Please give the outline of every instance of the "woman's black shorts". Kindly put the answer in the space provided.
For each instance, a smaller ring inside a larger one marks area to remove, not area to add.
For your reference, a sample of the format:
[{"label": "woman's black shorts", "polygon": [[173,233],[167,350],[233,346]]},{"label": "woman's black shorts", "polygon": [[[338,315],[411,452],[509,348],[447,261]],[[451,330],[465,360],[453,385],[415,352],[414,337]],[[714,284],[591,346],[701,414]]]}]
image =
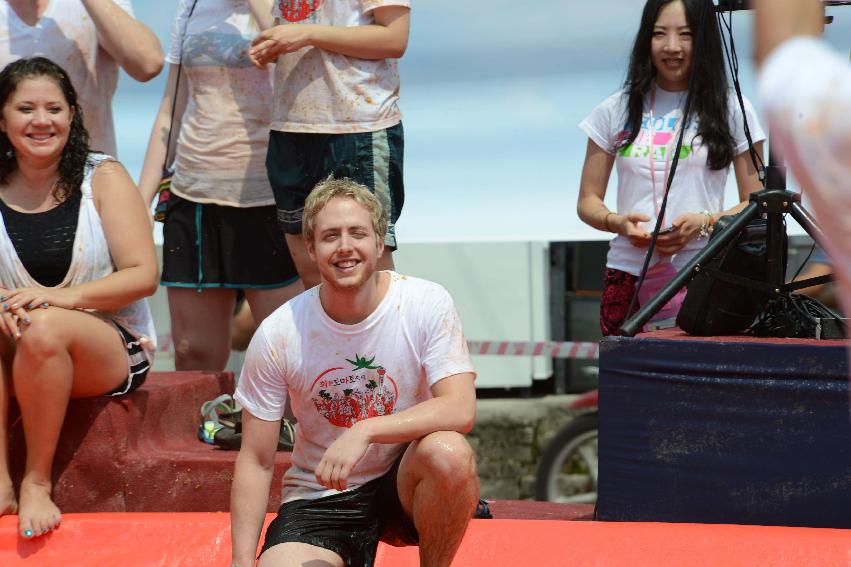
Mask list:
[{"label": "woman's black shorts", "polygon": [[129,368],[128,375],[124,382],[111,391],[103,395],[115,397],[129,394],[136,390],[145,382],[151,367],[151,358],[145,351],[139,339],[135,337],[126,329],[114,321],[110,321],[120,334],[124,343],[127,353]]},{"label": "woman's black shorts", "polygon": [[163,267],[161,284],[170,287],[255,289],[283,287],[299,279],[296,269],[277,224],[275,205],[242,208],[192,202],[172,194],[169,200],[163,228]]}]

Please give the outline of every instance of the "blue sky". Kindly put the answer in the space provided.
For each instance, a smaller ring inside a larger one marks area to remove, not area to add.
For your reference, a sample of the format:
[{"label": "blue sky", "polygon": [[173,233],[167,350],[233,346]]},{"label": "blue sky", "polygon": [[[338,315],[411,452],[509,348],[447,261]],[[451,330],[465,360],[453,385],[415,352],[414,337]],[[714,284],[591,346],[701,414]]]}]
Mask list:
[{"label": "blue sky", "polygon": [[[607,236],[585,226],[576,218],[575,203],[586,140],[576,125],[600,100],[618,88],[643,4],[636,0],[540,0],[531,3],[514,0],[413,0],[410,46],[400,65],[402,77],[401,105],[406,133],[406,203],[398,227],[400,241],[563,240],[601,239]],[[115,102],[120,157],[135,176],[140,166],[151,122],[162,93],[164,76],[144,85],[123,76]],[[138,0],[133,4],[138,18],[154,28],[166,50],[176,0]],[[753,75],[750,63],[751,18],[747,11],[734,14],[735,39],[740,57],[740,73],[745,95],[752,95]],[[836,23],[828,28],[827,39],[842,51],[847,53],[851,36],[851,8],[835,8]]]}]

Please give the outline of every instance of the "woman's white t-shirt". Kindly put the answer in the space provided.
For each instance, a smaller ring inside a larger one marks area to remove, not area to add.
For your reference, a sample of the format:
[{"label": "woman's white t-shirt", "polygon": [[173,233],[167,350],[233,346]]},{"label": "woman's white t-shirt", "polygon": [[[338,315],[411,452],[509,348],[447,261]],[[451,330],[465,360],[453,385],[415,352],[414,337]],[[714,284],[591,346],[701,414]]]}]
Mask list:
[{"label": "woman's white t-shirt", "polygon": [[251,41],[260,32],[247,3],[228,0],[198,0],[190,17],[189,13],[194,0],[181,0],[172,31],[171,45],[166,61],[172,64],[182,63],[184,77],[188,78],[189,96],[176,145],[175,171],[171,190],[180,197],[195,202],[240,207],[272,205],[274,200],[265,165],[270,123],[273,73],[272,67],[257,69],[247,56]]},{"label": "woman's white t-shirt", "polygon": [[[624,214],[634,212],[648,215],[651,220],[642,225],[649,233],[655,225],[665,189],[664,179],[667,159],[675,150],[686,92],[668,92],[654,85],[646,98],[641,130],[633,143],[624,149],[615,149],[626,135],[627,97],[623,90],[613,94],[596,107],[578,126],[601,148],[614,155],[617,174],[617,213]],[[662,228],[666,228],[682,213],[707,211],[714,213],[724,210],[724,192],[730,168],[711,170],[707,165],[707,150],[697,133],[697,125],[693,119],[686,130]],[[633,246],[626,237],[618,235],[611,242],[606,266],[638,276],[643,266],[646,249]],[[734,156],[748,150],[741,109],[735,95],[731,92],[729,98],[731,130],[734,140]],[[670,258],[678,271],[706,244],[706,239],[689,241],[682,250]],[[753,106],[744,98],[747,121],[754,144],[766,139]],[[655,170],[655,190],[651,175],[651,162]],[[661,259],[656,255],[650,265],[658,263]]]},{"label": "woman's white t-shirt", "polygon": [[[116,271],[115,265],[95,202],[92,181],[98,166],[114,159],[104,154],[89,153],[80,189],[82,196],[74,238],[71,262],[64,278],[55,288],[66,288],[105,278]],[[146,299],[139,299],[123,307],[112,310],[88,310],[93,314],[105,320],[116,322],[136,338],[147,338],[149,347],[142,351],[150,363],[156,348],[156,333],[150,309]],[[24,266],[5,227],[5,223],[0,213],[0,287],[7,289],[32,288],[41,288],[45,287],[32,277]]]}]

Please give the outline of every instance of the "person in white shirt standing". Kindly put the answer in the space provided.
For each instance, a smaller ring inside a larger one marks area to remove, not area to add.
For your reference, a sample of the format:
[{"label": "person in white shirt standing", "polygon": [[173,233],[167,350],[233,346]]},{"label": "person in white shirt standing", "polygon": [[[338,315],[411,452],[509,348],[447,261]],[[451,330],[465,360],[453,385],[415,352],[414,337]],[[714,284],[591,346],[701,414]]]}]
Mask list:
[{"label": "person in white shirt standing", "polygon": [[[761,155],[764,136],[751,103],[745,99],[743,110],[727,85],[720,34],[712,16],[713,5],[710,0],[647,0],[635,41],[624,88],[599,104],[579,126],[588,137],[587,153],[581,177],[578,216],[591,227],[617,234],[610,244],[603,287],[600,322],[603,335],[617,335],[624,320],[634,314],[627,309],[645,304],[705,246],[713,226],[722,215],[733,214],[745,206],[752,192],[762,189],[743,126],[747,119],[756,153]],[[679,136],[684,131],[683,142],[656,246],[636,302],[632,302],[655,224],[659,216]],[[740,204],[724,210],[724,192],[731,164],[737,180]],[[657,321],[675,318],[686,292],[684,288],[656,314]],[[604,201],[613,166],[617,168],[617,210],[610,211]],[[692,72],[694,94],[688,123],[682,123]]]},{"label": "person in white shirt standing", "polygon": [[[261,31],[248,0],[180,0],[177,9],[168,56],[169,72],[159,111],[152,128],[138,189],[149,204],[159,189],[164,164],[173,164],[173,177],[163,223],[163,265],[161,283],[167,287],[176,369],[221,371],[227,363],[231,344],[231,322],[238,291],[243,291],[257,324],[284,302],[303,290],[293,261],[277,226],[275,202],[264,165],[272,103],[272,69],[257,69],[247,57],[251,41]],[[273,0],[260,0],[264,18],[271,8]]]},{"label": "person in white shirt standing", "polygon": [[756,61],[760,68],[758,83],[760,100],[769,122],[775,143],[788,163],[809,199],[825,239],[821,243],[830,255],[838,285],[840,303],[845,314],[851,309],[851,71],[847,58],[835,53],[819,37],[823,29],[824,5],[817,0],[755,0],[756,16]]},{"label": "person in white shirt standing", "polygon": [[308,256],[301,232],[304,201],[314,186],[329,175],[349,178],[366,186],[378,197],[388,214],[389,222],[385,243],[388,251],[379,261],[380,269],[393,269],[390,251],[397,249],[395,227],[404,203],[403,170],[404,136],[398,104],[400,85],[397,62],[407,48],[410,23],[410,0],[275,0],[272,16],[262,24],[267,28],[253,42],[251,57],[260,66],[276,62],[274,102],[266,165],[278,209],[278,218],[305,289],[320,283],[317,268]]},{"label": "person in white shirt standing", "polygon": [[137,81],[145,82],[157,76],[163,65],[163,53],[156,35],[146,26],[134,18],[130,0],[8,0],[0,4],[0,28],[6,32],[0,36],[0,68],[17,59],[39,55],[51,59],[66,71],[79,95],[80,103],[91,138],[91,149],[117,156],[112,109],[112,99],[117,86],[119,66]]},{"label": "person in white shirt standing", "polygon": [[432,282],[376,269],[383,250],[387,219],[380,202],[367,188],[347,179],[325,180],[310,194],[305,204],[304,237],[310,257],[317,265],[323,282],[286,303],[263,322],[250,343],[235,397],[243,406],[243,434],[231,495],[233,566],[252,566],[266,510],[281,417],[288,397],[299,424],[290,468],[284,476],[283,503],[275,520],[269,525],[258,565],[265,567],[313,564],[356,567],[372,565],[380,536],[402,544],[419,544],[420,565],[431,567],[450,565],[478,502],[478,484],[474,454],[463,435],[471,429],[475,415],[475,374],[456,310],[447,291]]}]

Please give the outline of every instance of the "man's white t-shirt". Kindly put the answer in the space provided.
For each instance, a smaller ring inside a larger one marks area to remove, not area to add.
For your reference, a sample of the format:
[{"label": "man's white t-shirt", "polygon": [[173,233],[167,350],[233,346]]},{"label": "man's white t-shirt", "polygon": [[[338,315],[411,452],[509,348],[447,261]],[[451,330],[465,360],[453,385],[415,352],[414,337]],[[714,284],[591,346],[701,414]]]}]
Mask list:
[{"label": "man's white t-shirt", "polygon": [[834,52],[821,40],[811,37],[799,37],[786,42],[772,52],[761,69],[758,85],[760,100],[774,135],[773,141],[788,162],[800,183],[804,196],[809,198],[820,226],[826,237],[822,244],[830,256],[839,281],[840,297],[844,312],[851,313],[851,68],[846,58]]},{"label": "man's white t-shirt", "polygon": [[[352,57],[310,46],[298,51],[280,56],[277,61],[273,113],[271,130],[287,132],[342,134],[346,133],[378,131],[398,124],[402,120],[398,105],[400,83],[396,59],[369,60]],[[303,24],[316,24],[345,27],[375,24],[373,12],[376,8],[391,6],[410,7],[410,0],[276,0],[273,9],[276,24],[296,25]]]},{"label": "man's white t-shirt", "polygon": [[[112,99],[117,86],[120,65],[99,45],[97,30],[83,4],[78,0],[51,0],[44,14],[36,25],[30,26],[21,20],[7,2],[0,2],[0,30],[7,32],[0,35],[0,69],[11,62],[25,57],[40,56],[47,57],[62,67],[68,74],[77,93],[84,116],[84,123],[91,137],[91,149],[116,156],[116,145],[112,109]],[[133,12],[130,0],[111,0],[118,6],[132,16]]]},{"label": "man's white t-shirt", "polygon": [[[171,45],[165,61],[171,64],[181,64],[190,87],[186,110],[181,118],[180,133],[176,143],[175,171],[171,191],[183,198],[194,202],[240,207],[254,207],[274,204],[274,200],[265,165],[271,115],[273,66],[258,70],[250,61],[248,53],[252,39],[259,33],[259,28],[250,12],[248,2],[234,2],[230,0],[181,0],[172,29]],[[190,18],[193,1],[195,5]]]},{"label": "man's white t-shirt", "polygon": [[[273,421],[282,418],[288,394],[298,423],[291,467],[285,475],[283,501],[321,497],[337,492],[317,484],[314,472],[328,446],[356,422],[373,417],[396,413],[431,398],[430,387],[448,376],[474,371],[457,312],[448,292],[438,284],[388,271],[391,284],[379,307],[362,322],[352,325],[338,324],[326,314],[319,300],[319,286],[310,289],[285,304],[264,320],[249,345],[235,397],[244,409],[260,419]],[[404,444],[376,444],[371,445],[348,479],[349,490],[385,474],[401,453]]]},{"label": "man's white t-shirt", "polygon": [[[641,129],[635,141],[626,148],[614,150],[625,136],[627,96],[622,90],[605,99],[578,125],[596,145],[614,155],[617,172],[617,212],[623,214],[634,212],[647,215],[652,219],[641,226],[649,232],[654,228],[664,193],[666,162],[671,163],[676,146],[686,92],[668,92],[654,85],[655,94],[646,97]],[[697,134],[697,123],[693,119],[686,130],[662,228],[667,228],[680,214],[707,211],[714,213],[724,210],[723,201],[729,167],[722,170],[710,170],[706,162],[708,151]],[[618,235],[611,242],[606,266],[638,276],[643,265],[646,249],[633,246],[626,237]],[[749,148],[743,125],[742,113],[735,95],[730,93],[731,130],[734,140],[734,156]],[[678,271],[705,245],[706,240],[690,240],[682,250],[670,259]],[[747,121],[754,144],[766,139],[752,104],[744,98]],[[651,161],[655,170],[655,191],[651,175]],[[656,255],[650,265],[658,263],[661,259]],[[651,142],[651,110],[653,118]],[[649,155],[652,146],[655,155]]]}]

